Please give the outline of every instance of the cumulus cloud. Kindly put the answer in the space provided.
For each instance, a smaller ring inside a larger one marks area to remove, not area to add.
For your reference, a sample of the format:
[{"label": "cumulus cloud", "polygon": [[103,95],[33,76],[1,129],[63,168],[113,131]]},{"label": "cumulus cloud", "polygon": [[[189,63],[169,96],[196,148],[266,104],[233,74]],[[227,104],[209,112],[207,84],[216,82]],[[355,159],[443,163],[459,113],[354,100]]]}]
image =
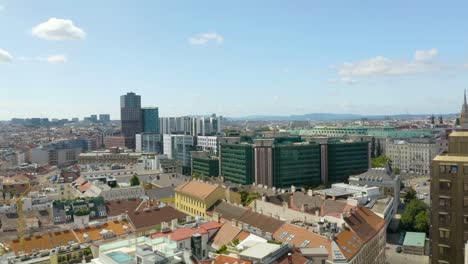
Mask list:
[{"label": "cumulus cloud", "polygon": [[68,60],[66,56],[64,55],[53,55],[46,58],[47,62],[51,64],[62,64],[67,62]]},{"label": "cumulus cloud", "polygon": [[1,49],[0,50],[0,63],[4,63],[11,62],[13,58],[11,54],[5,50]]},{"label": "cumulus cloud", "polygon": [[42,39],[55,41],[72,40],[83,40],[86,36],[86,32],[80,28],[75,26],[72,20],[54,18],[50,18],[49,20],[38,25],[32,28],[31,34]]},{"label": "cumulus cloud", "polygon": [[434,48],[433,49],[427,50],[419,50],[415,52],[414,59],[417,61],[421,61],[421,62],[433,60],[431,59],[435,58],[438,54],[438,50]]},{"label": "cumulus cloud", "polygon": [[387,58],[382,56],[378,56],[373,58],[355,62],[342,64],[338,66],[338,74],[343,77],[362,76],[360,77],[373,76],[389,76],[402,75],[435,71],[440,70],[440,65],[430,62],[436,56],[438,52],[435,48],[428,51],[416,51],[414,60],[396,60]]},{"label": "cumulus cloud", "polygon": [[204,45],[210,42],[213,42],[217,44],[222,44],[224,41],[224,37],[221,35],[215,32],[209,32],[207,33],[201,33],[193,36],[188,39],[188,42],[192,45]]}]

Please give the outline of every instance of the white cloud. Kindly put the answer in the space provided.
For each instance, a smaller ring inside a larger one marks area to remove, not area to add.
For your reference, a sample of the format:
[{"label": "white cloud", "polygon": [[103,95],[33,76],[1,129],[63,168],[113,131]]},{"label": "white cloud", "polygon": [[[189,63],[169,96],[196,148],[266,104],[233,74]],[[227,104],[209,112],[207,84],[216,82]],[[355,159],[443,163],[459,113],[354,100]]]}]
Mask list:
[{"label": "white cloud", "polygon": [[395,60],[380,56],[364,60],[351,63],[345,63],[337,67],[339,75],[343,77],[360,76],[364,77],[367,76],[389,76],[402,75],[435,71],[440,70],[440,65],[436,63],[431,63],[429,60],[435,57],[438,53],[436,49],[433,49],[429,51],[417,51],[415,54],[415,61],[401,60]]},{"label": "white cloud", "polygon": [[221,44],[225,41],[224,40],[223,36],[215,32],[209,32],[207,33],[201,33],[193,36],[188,39],[189,43],[192,45],[204,45],[210,42],[214,42],[217,44]]},{"label": "white cloud", "polygon": [[11,62],[13,58],[11,54],[5,50],[1,49],[0,50],[0,63],[2,63]]},{"label": "white cloud", "polygon": [[42,56],[31,57],[27,57],[21,56],[23,57],[18,57],[18,61],[19,60],[23,62],[46,62],[52,64],[62,64],[68,62],[68,59],[66,55],[60,54],[56,54],[58,55]]},{"label": "white cloud", "polygon": [[67,62],[68,60],[66,56],[64,55],[53,55],[46,58],[47,62],[51,64],[62,64]]},{"label": "white cloud", "polygon": [[350,77],[347,76],[343,77],[342,77],[338,79],[329,79],[328,82],[331,83],[335,84],[337,83],[341,83],[349,85],[356,84],[354,83],[358,82]]},{"label": "white cloud", "polygon": [[72,20],[61,19],[55,18],[50,18],[49,20],[38,25],[32,28],[32,35],[47,40],[57,41],[70,40],[80,40],[85,39],[86,35],[85,31],[75,26]]},{"label": "white cloud", "polygon": [[429,50],[420,50],[416,51],[414,57],[415,61],[426,62],[424,61],[429,61],[436,57],[438,54],[438,50],[435,48],[433,48]]}]

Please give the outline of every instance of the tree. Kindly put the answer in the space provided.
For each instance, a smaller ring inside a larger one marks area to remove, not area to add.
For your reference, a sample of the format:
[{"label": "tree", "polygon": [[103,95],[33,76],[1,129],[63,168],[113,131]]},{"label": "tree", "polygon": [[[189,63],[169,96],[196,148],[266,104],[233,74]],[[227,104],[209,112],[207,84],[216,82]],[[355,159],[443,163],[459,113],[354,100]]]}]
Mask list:
[{"label": "tree", "polygon": [[215,253],[220,254],[224,254],[228,253],[227,247],[226,245],[222,245],[219,249],[215,251]]},{"label": "tree", "polygon": [[376,152],[376,156],[379,157],[382,155],[382,150],[383,150],[382,148],[380,138],[377,143]]},{"label": "tree", "polygon": [[404,197],[404,201],[407,205],[408,204],[413,200],[417,199],[417,193],[411,186],[406,193]]},{"label": "tree", "polygon": [[429,224],[429,217],[428,206],[422,201],[417,199],[413,199],[407,205],[401,217],[402,228],[407,231],[428,232]]},{"label": "tree", "polygon": [[245,190],[241,190],[243,191],[240,191],[241,198],[241,202],[243,206],[245,206],[249,205],[252,201],[257,199],[261,197],[262,196],[258,193],[249,193],[249,192]]},{"label": "tree", "polygon": [[424,211],[422,211],[417,214],[414,221],[414,230],[420,232],[427,232],[429,229],[430,222],[429,219],[430,218],[428,209]]},{"label": "tree", "polygon": [[398,167],[394,167],[393,170],[394,174],[396,175],[400,174],[400,169]]},{"label": "tree", "polygon": [[375,156],[376,152],[375,137],[372,137],[371,144],[371,158],[376,158],[376,154]]},{"label": "tree", "polygon": [[133,186],[139,186],[140,184],[139,178],[138,177],[136,173],[130,180],[130,185]]},{"label": "tree", "polygon": [[386,167],[387,163],[392,161],[391,160],[389,157],[383,156],[378,156],[378,157],[371,159],[371,164],[372,168],[379,168]]}]

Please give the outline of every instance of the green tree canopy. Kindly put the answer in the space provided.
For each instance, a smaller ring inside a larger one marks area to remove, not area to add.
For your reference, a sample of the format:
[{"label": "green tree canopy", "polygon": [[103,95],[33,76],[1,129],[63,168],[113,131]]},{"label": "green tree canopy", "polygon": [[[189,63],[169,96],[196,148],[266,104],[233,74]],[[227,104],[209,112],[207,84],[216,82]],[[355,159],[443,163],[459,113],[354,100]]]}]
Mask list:
[{"label": "green tree canopy", "polygon": [[241,198],[241,202],[243,206],[245,206],[249,205],[252,201],[257,199],[261,197],[262,196],[258,193],[249,193],[249,192],[245,190],[241,190],[243,191],[240,191]]},{"label": "green tree canopy", "polygon": [[429,215],[428,206],[422,201],[417,199],[413,199],[407,205],[401,217],[402,228],[407,231],[425,232],[427,233],[429,229]]},{"label": "green tree canopy", "polygon": [[371,159],[371,164],[372,168],[377,168],[386,167],[387,163],[392,161],[391,160],[389,157],[383,156],[382,155],[375,158]]},{"label": "green tree canopy", "polygon": [[417,199],[417,193],[411,186],[406,193],[404,197],[404,202],[407,204],[411,202],[412,200]]},{"label": "green tree canopy", "polygon": [[132,186],[136,186],[140,185],[140,182],[138,176],[135,174],[130,180],[130,185]]},{"label": "green tree canopy", "polygon": [[422,232],[426,232],[429,230],[430,220],[429,210],[425,210],[420,212],[416,215],[414,223],[414,227],[415,231]]}]

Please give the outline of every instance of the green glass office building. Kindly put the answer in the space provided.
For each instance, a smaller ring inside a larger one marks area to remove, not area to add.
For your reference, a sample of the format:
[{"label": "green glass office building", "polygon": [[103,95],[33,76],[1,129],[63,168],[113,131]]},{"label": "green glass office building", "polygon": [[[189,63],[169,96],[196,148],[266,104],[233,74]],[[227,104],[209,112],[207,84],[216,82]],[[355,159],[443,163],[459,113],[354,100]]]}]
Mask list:
[{"label": "green glass office building", "polygon": [[220,148],[221,170],[221,175],[223,176],[225,181],[229,181],[235,183],[248,185],[253,183],[254,168],[253,164],[254,160],[253,155],[253,146],[250,144],[246,144],[243,143],[239,144],[221,144]]},{"label": "green glass office building", "polygon": [[281,145],[275,146],[273,150],[273,185],[278,188],[284,188],[292,186],[290,185],[303,186],[317,185],[321,183],[320,154],[320,146],[317,144],[297,144]]},{"label": "green glass office building", "polygon": [[192,154],[192,175],[196,174],[204,176],[214,177],[218,176],[219,172],[219,159],[216,157],[204,156],[198,155],[200,156]]},{"label": "green glass office building", "polygon": [[143,108],[141,109],[142,119],[142,127],[143,133],[159,133],[159,114],[158,109],[157,107],[154,107],[150,108]]},{"label": "green glass office building", "polygon": [[330,139],[327,145],[327,179],[329,183],[346,181],[350,175],[354,175],[362,173],[369,169],[369,142],[349,142]]}]

